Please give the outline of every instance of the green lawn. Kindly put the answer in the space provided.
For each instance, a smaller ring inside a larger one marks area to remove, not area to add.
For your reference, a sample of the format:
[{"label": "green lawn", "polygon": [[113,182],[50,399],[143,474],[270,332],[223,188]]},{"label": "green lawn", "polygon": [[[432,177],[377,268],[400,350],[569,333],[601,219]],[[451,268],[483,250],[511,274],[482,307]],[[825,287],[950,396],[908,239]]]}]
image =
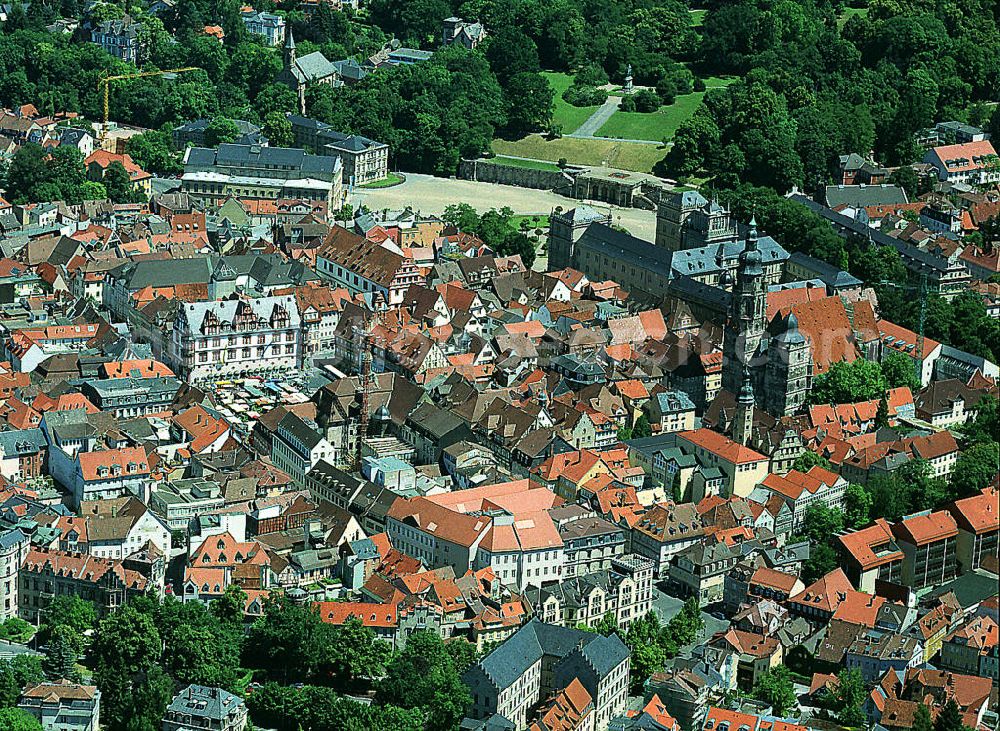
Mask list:
[{"label": "green lawn", "polygon": [[655,164],[665,156],[665,150],[660,146],[595,139],[561,138],[550,140],[541,135],[534,134],[515,141],[496,139],[492,146],[495,153],[533,158],[556,162],[563,157],[571,164],[612,167],[640,172],[650,172]]},{"label": "green lawn", "polygon": [[563,100],[561,95],[573,82],[573,76],[568,74],[555,72],[543,72],[542,75],[547,79],[554,90],[554,105],[553,122],[561,126],[564,134],[575,132],[596,110],[598,106],[574,107]]},{"label": "green lawn", "polygon": [[547,230],[549,225],[549,215],[537,214],[539,215],[515,215],[510,220],[510,226],[517,231],[521,231],[521,225],[523,221],[527,222],[529,227],[526,231],[532,235],[535,229],[540,229]]},{"label": "green lawn", "polygon": [[869,8],[865,7],[858,8],[852,7],[847,7],[838,17],[838,27],[842,29],[849,19],[852,17],[858,16],[863,18],[868,16]]},{"label": "green lawn", "polygon": [[690,11],[691,28],[699,28],[702,26],[704,17],[707,12],[705,9],[694,9]]},{"label": "green lawn", "polygon": [[404,181],[404,178],[398,174],[390,171],[386,178],[359,186],[361,188],[371,189],[386,188],[400,183]]},{"label": "green lawn", "polygon": [[553,172],[557,172],[561,169],[556,164],[540,161],[523,159],[501,155],[497,155],[492,161],[503,165],[531,169],[535,169]]},{"label": "green lawn", "polygon": [[[672,105],[662,107],[657,112],[649,113],[617,111],[598,132],[598,136],[625,139],[660,141],[672,138],[681,124],[691,117],[701,104],[706,92],[695,92],[677,97]],[[717,77],[705,78],[706,89],[723,88],[733,80]]]},{"label": "green lawn", "polygon": [[678,97],[673,105],[665,107],[654,113],[628,112],[617,111],[596,134],[603,137],[612,137],[624,139],[638,139],[658,141],[671,138],[681,124],[693,115],[702,102],[704,91]]}]

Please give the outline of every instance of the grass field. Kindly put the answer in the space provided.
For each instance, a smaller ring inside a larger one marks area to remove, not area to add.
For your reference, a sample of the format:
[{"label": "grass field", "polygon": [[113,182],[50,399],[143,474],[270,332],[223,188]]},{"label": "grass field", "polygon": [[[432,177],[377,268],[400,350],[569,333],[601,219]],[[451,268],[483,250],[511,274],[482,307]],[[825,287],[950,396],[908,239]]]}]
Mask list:
[{"label": "grass field", "polygon": [[543,72],[542,75],[547,79],[554,90],[554,105],[553,122],[561,126],[564,134],[572,133],[589,118],[598,107],[597,106],[575,107],[563,100],[561,95],[573,82],[573,76],[568,74],[555,72]]},{"label": "grass field", "polygon": [[617,111],[601,128],[597,134],[603,137],[609,137],[658,141],[671,138],[681,124],[693,115],[702,102],[705,92],[697,92],[676,98],[675,103],[652,113]]},{"label": "grass field", "polygon": [[561,169],[557,165],[552,163],[533,160],[528,160],[498,155],[491,161],[504,165],[523,168],[543,170],[553,172],[557,172]]},{"label": "grass field", "polygon": [[555,162],[564,157],[570,163],[585,165],[613,167],[640,172],[650,172],[652,168],[666,153],[662,146],[594,139],[563,138],[548,140],[541,135],[535,134],[516,141],[494,140],[492,149],[499,155],[512,155],[535,158]]},{"label": "grass field", "polygon": [[704,17],[707,12],[705,9],[693,9],[690,13],[691,26],[694,28],[699,28],[702,26]]},{"label": "grass field", "polygon": [[[674,104],[660,108],[657,112],[647,113],[617,111],[599,131],[597,136],[656,141],[669,140],[675,134],[680,125],[693,115],[701,104],[706,92],[695,92],[675,98]],[[721,88],[729,84],[733,80],[717,77],[705,79],[707,89]]]},{"label": "grass field", "polygon": [[839,29],[844,27],[844,26],[851,17],[859,16],[865,18],[869,12],[869,8],[865,7],[860,8],[848,7],[838,16],[837,20]]}]

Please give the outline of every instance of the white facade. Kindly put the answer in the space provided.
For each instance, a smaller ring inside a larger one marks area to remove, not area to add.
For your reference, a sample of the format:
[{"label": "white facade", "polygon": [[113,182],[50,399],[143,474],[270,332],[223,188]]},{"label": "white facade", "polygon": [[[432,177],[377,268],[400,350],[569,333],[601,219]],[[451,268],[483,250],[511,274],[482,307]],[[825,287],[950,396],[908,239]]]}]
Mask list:
[{"label": "white facade", "polygon": [[0,621],[5,621],[10,618],[18,616],[18,572],[26,557],[30,546],[28,538],[20,530],[13,529],[0,534]]},{"label": "white facade", "polygon": [[173,368],[191,381],[238,375],[285,372],[301,366],[300,320],[294,297],[289,295],[243,300],[187,303],[179,309],[168,350],[168,358]]},{"label": "white facade", "polygon": [[88,553],[96,557],[121,560],[134,553],[150,542],[165,556],[170,556],[171,540],[170,533],[165,523],[148,509],[132,526],[124,536],[105,539],[97,538],[90,538],[88,544]]},{"label": "white facade", "polygon": [[476,552],[473,563],[476,570],[491,567],[499,580],[504,584],[517,586],[523,589],[530,586],[537,586],[561,580],[564,561],[564,552],[562,546],[541,550],[499,552],[493,553],[481,547]]}]

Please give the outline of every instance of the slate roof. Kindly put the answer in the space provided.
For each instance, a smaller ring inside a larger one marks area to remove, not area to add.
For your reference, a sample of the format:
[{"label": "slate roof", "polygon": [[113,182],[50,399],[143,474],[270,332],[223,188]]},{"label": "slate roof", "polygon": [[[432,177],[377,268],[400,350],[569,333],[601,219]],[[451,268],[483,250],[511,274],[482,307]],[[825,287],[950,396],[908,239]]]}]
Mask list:
[{"label": "slate roof", "polygon": [[855,207],[879,206],[903,204],[909,203],[904,190],[897,185],[883,184],[881,185],[831,185],[826,187],[826,203],[831,209],[841,205]]},{"label": "slate roof", "polygon": [[608,638],[574,629],[545,623],[532,619],[501,645],[480,661],[479,667],[499,689],[505,689],[514,684],[530,666],[543,656],[562,658],[568,655],[580,644],[584,652],[599,639],[608,640],[614,638],[617,642],[598,642],[596,647],[586,655],[596,667],[603,668],[614,667],[627,656],[627,649],[616,634]]},{"label": "slate roof", "polygon": [[138,290],[147,287],[163,287],[181,284],[209,283],[216,257],[200,257],[196,258],[172,260],[167,263],[163,261],[141,261],[126,263],[111,271],[112,277],[124,279],[126,290]]},{"label": "slate roof", "polygon": [[[626,262],[669,280],[683,275],[694,276],[710,274],[732,266],[746,246],[744,239],[674,252],[613,228],[603,223],[596,222],[590,224],[577,242],[577,249],[590,249],[610,258]],[[786,261],[789,253],[771,237],[763,236],[758,239],[758,248],[763,264]]]},{"label": "slate roof", "polygon": [[44,433],[38,428],[7,431],[0,432],[0,453],[4,458],[20,454],[29,454],[45,449],[47,444]]},{"label": "slate roof", "polygon": [[797,264],[811,271],[828,286],[835,288],[841,288],[859,286],[863,284],[860,279],[826,262],[808,255],[801,252],[793,252],[789,258],[789,263]]},{"label": "slate roof", "polygon": [[296,64],[294,68],[294,72],[297,78],[304,81],[314,81],[338,74],[338,69],[335,63],[330,61],[319,51],[316,51],[296,59]]},{"label": "slate roof", "polygon": [[184,313],[190,325],[192,331],[200,331],[205,317],[210,312],[221,321],[232,322],[241,308],[249,308],[257,318],[265,322],[270,319],[275,308],[282,308],[288,316],[288,327],[295,328],[299,325],[299,313],[293,295],[281,295],[247,299],[188,303],[184,303]]},{"label": "slate roof", "polygon": [[209,719],[220,722],[228,717],[233,710],[243,705],[243,701],[240,697],[221,689],[191,684],[174,697],[167,709],[168,714],[175,714],[197,718]]},{"label": "slate roof", "polygon": [[210,168],[217,166],[252,169],[263,169],[294,170],[304,175],[333,175],[341,163],[336,157],[307,154],[304,150],[296,148],[264,147],[223,143],[216,149],[196,147],[190,148],[185,159],[185,166]]},{"label": "slate roof", "polygon": [[332,66],[334,67],[341,78],[350,79],[356,81],[366,78],[370,73],[354,59],[345,59],[332,62]]},{"label": "slate roof", "polygon": [[822,205],[801,194],[792,194],[789,199],[805,206],[834,225],[842,237],[846,237],[845,233],[858,235],[869,239],[878,246],[889,246],[898,251],[905,260],[912,260],[930,269],[943,273],[949,269],[949,264],[945,258],[924,251],[872,228],[865,224]]},{"label": "slate roof", "polygon": [[317,138],[322,141],[328,146],[337,149],[353,152],[358,152],[378,147],[384,147],[385,144],[360,135],[350,135],[330,129],[324,129],[317,134]]}]

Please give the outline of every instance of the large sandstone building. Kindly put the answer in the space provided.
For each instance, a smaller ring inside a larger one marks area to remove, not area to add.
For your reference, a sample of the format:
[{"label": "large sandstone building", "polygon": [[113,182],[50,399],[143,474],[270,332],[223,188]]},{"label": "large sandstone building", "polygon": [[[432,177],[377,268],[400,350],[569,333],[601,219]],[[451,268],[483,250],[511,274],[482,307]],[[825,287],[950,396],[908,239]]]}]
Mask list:
[{"label": "large sandstone building", "polygon": [[549,261],[552,270],[570,267],[583,271],[592,281],[612,280],[623,286],[635,298],[660,303],[668,296],[679,297],[693,305],[706,304],[724,326],[722,389],[777,416],[795,413],[804,402],[812,377],[810,342],[799,330],[797,317],[792,314],[767,322],[767,288],[782,281],[790,254],[771,237],[759,236],[753,220],[743,233],[732,214],[716,201],[709,201],[695,190],[663,195],[658,206],[655,242],[649,242],[613,228],[609,216],[584,206],[550,216]]}]

